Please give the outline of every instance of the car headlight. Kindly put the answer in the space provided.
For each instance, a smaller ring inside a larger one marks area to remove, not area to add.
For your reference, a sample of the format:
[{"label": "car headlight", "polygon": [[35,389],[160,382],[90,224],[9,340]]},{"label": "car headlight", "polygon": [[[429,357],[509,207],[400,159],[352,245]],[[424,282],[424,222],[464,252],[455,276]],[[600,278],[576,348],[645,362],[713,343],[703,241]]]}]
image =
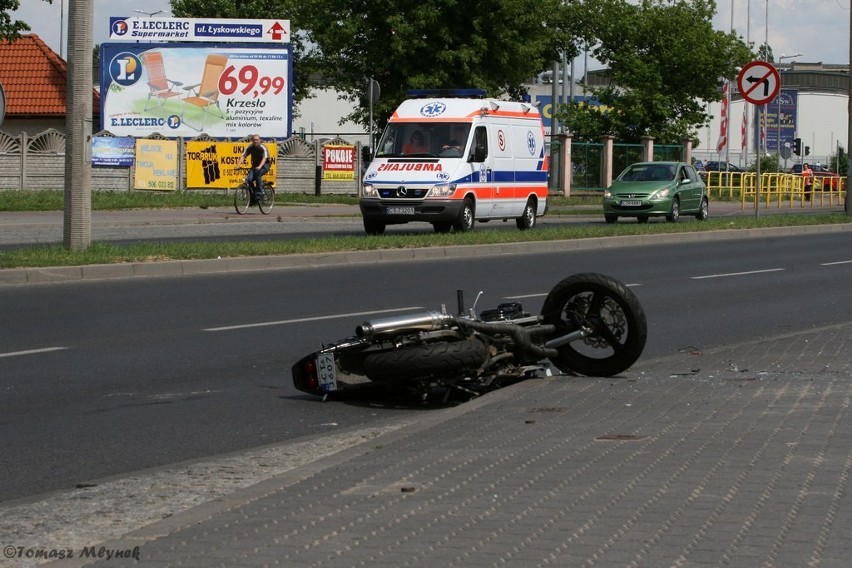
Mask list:
[{"label": "car headlight", "polygon": [[372,184],[368,183],[364,183],[362,186],[362,197],[373,198],[378,198],[379,196],[378,192]]},{"label": "car headlight", "polygon": [[450,197],[455,193],[457,185],[453,183],[448,184],[444,183],[445,184],[438,184],[432,187],[427,194],[425,198]]},{"label": "car headlight", "polygon": [[603,198],[606,199],[611,199],[613,198],[613,194],[609,189],[605,189],[603,193]]},{"label": "car headlight", "polygon": [[648,198],[652,200],[663,199],[668,198],[671,192],[671,188],[667,187],[653,192]]}]

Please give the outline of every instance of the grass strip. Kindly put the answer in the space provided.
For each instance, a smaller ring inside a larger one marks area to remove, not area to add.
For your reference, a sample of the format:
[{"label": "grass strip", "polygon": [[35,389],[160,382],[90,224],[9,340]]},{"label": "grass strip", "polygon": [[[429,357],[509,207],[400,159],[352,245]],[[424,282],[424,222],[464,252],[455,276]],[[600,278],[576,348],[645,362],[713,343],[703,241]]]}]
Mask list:
[{"label": "grass strip", "polygon": [[25,247],[0,252],[0,268],[14,268],[145,262],[255,256],[283,255],[410,248],[453,246],[581,239],[606,237],[711,231],[809,225],[846,224],[851,220],[844,214],[821,215],[770,215],[759,217],[712,218],[703,222],[686,221],[677,223],[619,223],[611,225],[569,225],[553,227],[538,227],[531,231],[509,231],[479,226],[472,232],[442,234],[426,232],[417,234],[371,236],[321,237],[305,239],[274,241],[259,241],[246,237],[246,241],[221,241],[170,243],[152,242],[120,246],[102,242],[94,242],[85,250],[71,250],[60,244]]}]

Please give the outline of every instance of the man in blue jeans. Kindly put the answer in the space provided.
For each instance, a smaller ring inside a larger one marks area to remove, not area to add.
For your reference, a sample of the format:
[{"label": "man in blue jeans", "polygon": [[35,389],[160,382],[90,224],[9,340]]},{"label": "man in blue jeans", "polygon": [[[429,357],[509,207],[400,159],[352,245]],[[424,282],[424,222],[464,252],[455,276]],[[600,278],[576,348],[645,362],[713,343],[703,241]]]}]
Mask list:
[{"label": "man in blue jeans", "polygon": [[250,157],[251,168],[246,179],[253,196],[252,201],[262,201],[263,195],[262,177],[270,168],[268,152],[266,148],[262,143],[260,136],[256,134],[251,137],[251,142],[247,147],[242,156],[240,162],[240,166],[244,165],[247,157]]}]

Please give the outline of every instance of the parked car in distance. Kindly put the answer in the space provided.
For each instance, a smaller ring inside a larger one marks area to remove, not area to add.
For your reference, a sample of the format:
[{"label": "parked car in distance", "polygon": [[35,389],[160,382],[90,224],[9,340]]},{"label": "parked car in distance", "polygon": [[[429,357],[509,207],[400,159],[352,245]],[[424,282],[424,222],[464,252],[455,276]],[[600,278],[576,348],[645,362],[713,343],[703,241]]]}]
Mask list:
[{"label": "parked car in distance", "polygon": [[721,161],[708,161],[703,163],[703,167],[698,172],[702,179],[707,180],[708,176],[708,172],[719,172],[742,173],[747,172],[742,168],[729,162]]},{"label": "parked car in distance", "polygon": [[[816,182],[816,178],[822,178],[822,187],[833,191],[837,190],[839,182],[839,174],[831,171],[826,166],[819,164],[809,164]],[[792,165],[791,169],[791,173],[801,175],[802,167],[802,163]]]},{"label": "parked car in distance", "polygon": [[745,172],[746,170],[736,165],[729,162],[721,161],[708,161],[703,163],[703,169],[705,172],[714,171]]},{"label": "parked car in distance", "polygon": [[682,213],[693,215],[699,220],[706,220],[709,215],[709,200],[705,185],[692,165],[682,162],[642,162],[629,165],[604,192],[603,203],[604,216],[607,223],[615,223],[619,217],[635,217],[639,223],[647,222],[650,216],[665,216],[668,221],[673,222],[677,221]]}]

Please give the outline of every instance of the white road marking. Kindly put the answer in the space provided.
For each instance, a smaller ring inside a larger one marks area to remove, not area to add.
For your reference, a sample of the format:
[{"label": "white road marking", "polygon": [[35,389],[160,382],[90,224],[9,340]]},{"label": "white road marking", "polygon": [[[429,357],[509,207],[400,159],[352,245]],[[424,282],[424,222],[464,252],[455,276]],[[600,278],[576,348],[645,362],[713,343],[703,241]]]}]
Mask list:
[{"label": "white road marking", "polygon": [[[514,300],[541,297],[547,296],[549,293],[535,293],[537,294],[517,295],[511,296],[507,296],[506,299]],[[630,284],[625,284],[626,287],[635,287],[642,286],[642,284],[636,283],[632,283]]]},{"label": "white road marking", "polygon": [[830,266],[844,264],[852,263],[852,260],[847,260],[845,261],[840,261],[824,263],[821,263],[821,266]]},{"label": "white road marking", "polygon": [[783,271],[787,269],[781,268],[776,268],[774,269],[770,269],[750,271],[743,272],[729,273],[725,273],[691,277],[691,279],[703,279],[718,278],[749,275],[765,273]]},{"label": "white road marking", "polygon": [[315,321],[363,316],[410,310],[424,309],[423,307],[417,306],[410,307],[396,308],[384,310],[360,312],[345,314],[340,314],[324,316],[320,316],[265,322],[208,328],[202,331],[227,331],[241,329],[272,326],[283,325]]},{"label": "white road marking", "polygon": [[25,350],[21,351],[4,353],[0,353],[0,358],[19,356],[32,355],[69,349],[69,347],[59,346],[54,347],[50,347],[46,348]]}]

